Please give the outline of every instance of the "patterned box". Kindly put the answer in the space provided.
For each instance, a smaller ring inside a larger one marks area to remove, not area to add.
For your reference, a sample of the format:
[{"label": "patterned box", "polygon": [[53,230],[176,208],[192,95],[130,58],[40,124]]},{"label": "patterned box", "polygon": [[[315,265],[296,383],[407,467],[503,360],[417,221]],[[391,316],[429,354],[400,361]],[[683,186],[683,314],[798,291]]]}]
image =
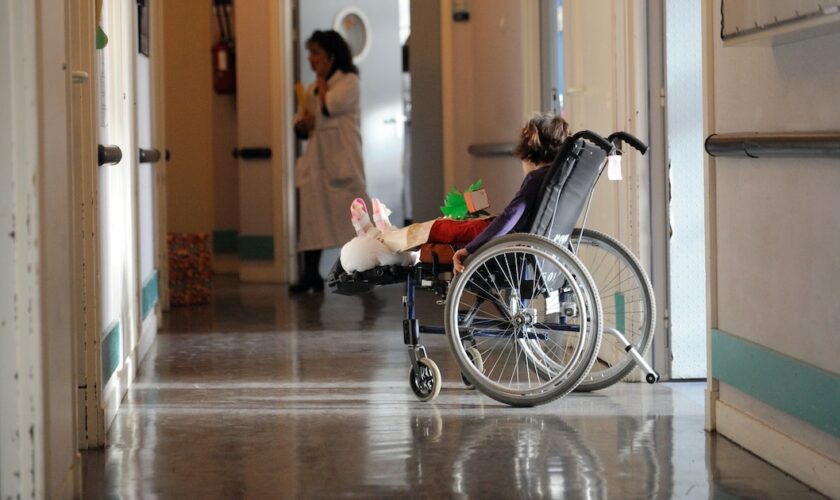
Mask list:
[{"label": "patterned box", "polygon": [[209,304],[211,297],[212,259],[210,234],[204,233],[169,233],[167,236],[168,252],[170,304],[174,306],[181,305]]}]

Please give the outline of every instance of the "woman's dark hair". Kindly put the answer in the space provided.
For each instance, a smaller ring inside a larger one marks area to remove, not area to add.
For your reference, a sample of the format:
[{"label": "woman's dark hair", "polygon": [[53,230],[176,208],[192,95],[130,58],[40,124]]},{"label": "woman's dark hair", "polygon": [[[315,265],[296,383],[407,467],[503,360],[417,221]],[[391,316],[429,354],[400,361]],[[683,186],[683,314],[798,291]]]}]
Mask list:
[{"label": "woman's dark hair", "polygon": [[330,76],[337,70],[347,73],[353,73],[358,74],[359,70],[353,61],[353,57],[349,46],[340,34],[334,30],[325,30],[327,31],[315,30],[306,43],[306,48],[312,44],[316,44],[333,58],[333,65]]},{"label": "woman's dark hair", "polygon": [[559,153],[565,141],[571,134],[569,125],[562,117],[552,114],[544,113],[533,116],[522,129],[519,141],[513,151],[520,159],[528,161],[534,165],[541,166],[552,162]]}]

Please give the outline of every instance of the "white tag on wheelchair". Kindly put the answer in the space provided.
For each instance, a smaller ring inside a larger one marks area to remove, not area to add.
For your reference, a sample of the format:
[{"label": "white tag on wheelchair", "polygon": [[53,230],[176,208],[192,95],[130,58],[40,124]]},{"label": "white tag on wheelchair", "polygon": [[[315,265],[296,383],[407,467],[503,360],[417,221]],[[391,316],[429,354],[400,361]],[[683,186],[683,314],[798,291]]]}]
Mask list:
[{"label": "white tag on wheelchair", "polygon": [[560,307],[559,294],[557,290],[552,290],[549,294],[545,301],[545,315],[555,314],[560,311]]},{"label": "white tag on wheelchair", "polygon": [[607,172],[609,180],[617,181],[622,180],[621,159],[621,155],[610,155],[607,159]]}]

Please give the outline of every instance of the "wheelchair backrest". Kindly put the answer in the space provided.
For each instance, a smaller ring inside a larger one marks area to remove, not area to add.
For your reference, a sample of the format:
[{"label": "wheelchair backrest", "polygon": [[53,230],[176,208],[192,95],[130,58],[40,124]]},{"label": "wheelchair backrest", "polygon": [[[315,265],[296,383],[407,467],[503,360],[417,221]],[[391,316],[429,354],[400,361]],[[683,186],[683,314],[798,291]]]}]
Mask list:
[{"label": "wheelchair backrest", "polygon": [[582,138],[568,140],[550,167],[546,167],[551,169],[544,179],[540,200],[529,224],[530,233],[546,237],[562,243],[566,241],[573,230],[580,215],[599,176],[607,155],[604,148]]}]

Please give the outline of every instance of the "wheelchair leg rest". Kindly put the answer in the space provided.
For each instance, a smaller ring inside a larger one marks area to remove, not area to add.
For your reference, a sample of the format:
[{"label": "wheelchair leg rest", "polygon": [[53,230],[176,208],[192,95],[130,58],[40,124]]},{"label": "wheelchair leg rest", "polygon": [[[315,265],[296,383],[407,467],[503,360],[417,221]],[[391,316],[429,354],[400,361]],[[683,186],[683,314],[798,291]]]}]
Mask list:
[{"label": "wheelchair leg rest", "polygon": [[635,346],[631,344],[621,332],[613,328],[605,328],[603,333],[613,335],[621,341],[624,345],[624,350],[632,356],[637,364],[646,375],[645,379],[648,383],[652,384],[658,381],[660,377],[659,373],[654,370],[641,355],[635,347]]}]

